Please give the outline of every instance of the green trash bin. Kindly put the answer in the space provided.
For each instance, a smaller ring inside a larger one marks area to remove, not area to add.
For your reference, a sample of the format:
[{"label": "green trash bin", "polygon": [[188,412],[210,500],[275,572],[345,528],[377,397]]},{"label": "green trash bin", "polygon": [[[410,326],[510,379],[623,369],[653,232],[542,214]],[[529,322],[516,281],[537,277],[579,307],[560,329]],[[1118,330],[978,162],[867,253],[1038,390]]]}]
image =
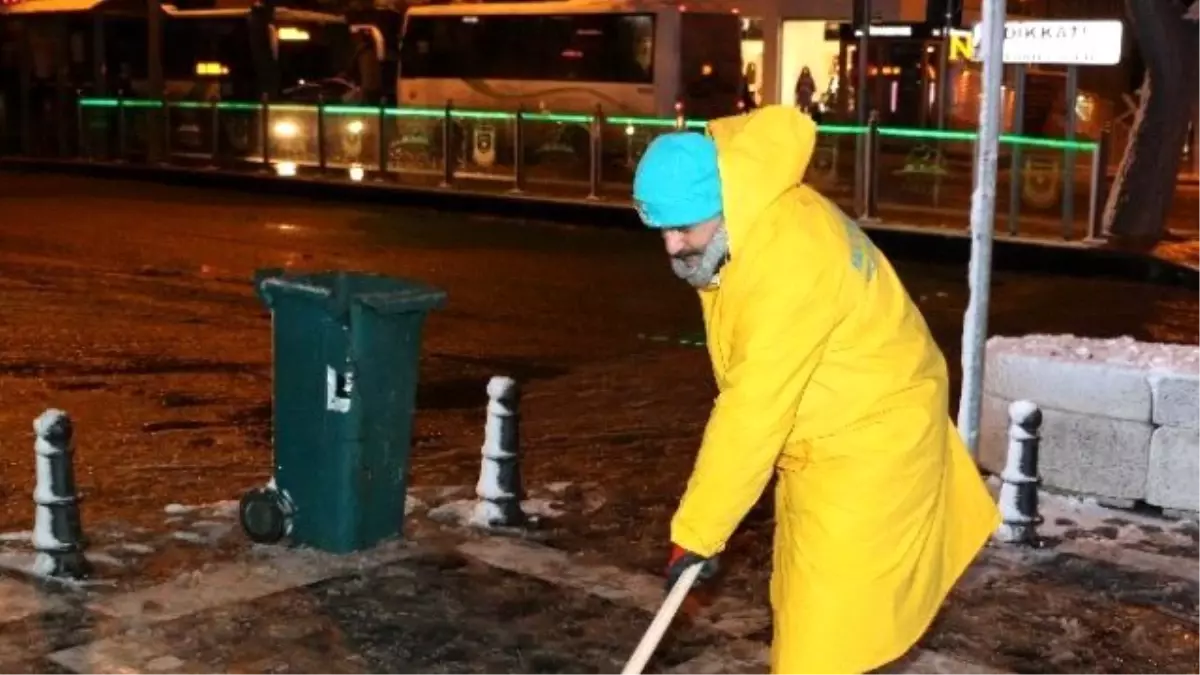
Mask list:
[{"label": "green trash bin", "polygon": [[445,305],[445,292],[419,282],[364,273],[330,272],[290,276],[279,270],[261,270],[255,274],[256,289],[272,313],[274,432],[274,472],[269,485],[246,492],[240,503],[241,525],[251,539],[264,544],[284,540],[337,554],[369,548],[384,538],[402,533],[422,326],[429,311]]}]

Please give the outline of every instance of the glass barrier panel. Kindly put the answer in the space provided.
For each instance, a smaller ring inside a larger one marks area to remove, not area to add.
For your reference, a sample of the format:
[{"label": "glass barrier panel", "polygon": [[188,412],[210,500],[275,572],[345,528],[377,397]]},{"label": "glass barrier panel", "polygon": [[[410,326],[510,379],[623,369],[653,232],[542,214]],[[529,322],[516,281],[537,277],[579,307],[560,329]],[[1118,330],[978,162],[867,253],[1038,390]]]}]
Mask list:
[{"label": "glass barrier panel", "polygon": [[219,162],[228,164],[247,163],[262,164],[262,139],[261,104],[247,102],[221,102],[218,107],[218,131],[217,138]]},{"label": "glass barrier panel", "polygon": [[637,165],[649,144],[660,135],[677,131],[677,122],[673,119],[642,117],[610,117],[605,119],[602,137],[603,141],[602,166],[601,178],[605,191],[620,191],[628,198]]},{"label": "glass barrier panel", "polygon": [[831,126],[820,128],[814,149],[803,179],[804,183],[810,186],[841,207],[849,213],[853,213],[853,205],[857,140],[862,137],[861,128],[852,126]]},{"label": "glass barrier panel", "polygon": [[[0,93],[0,154],[15,154],[21,151],[21,115],[19,107],[20,103],[9,99],[6,95]],[[84,151],[81,146],[81,157]],[[82,113],[86,114],[86,109]]]},{"label": "glass barrier panel", "polygon": [[1063,201],[1066,194],[1062,156],[1060,151],[1052,147],[1002,141],[1000,147],[1001,159],[1007,158],[1007,162],[1002,164],[1001,177],[998,181],[996,201],[997,232],[1017,235],[1061,238],[1063,231],[1062,223]]},{"label": "glass barrier panel", "polygon": [[119,112],[123,129],[123,142],[119,152],[121,158],[130,161],[145,161],[148,155],[151,129],[151,115],[161,112],[150,101],[132,100],[124,100]]},{"label": "glass barrier panel", "polygon": [[1074,176],[1072,194],[1070,195],[1072,210],[1069,219],[1065,221],[1063,236],[1069,239],[1084,239],[1087,235],[1087,228],[1089,216],[1089,207],[1092,194],[1092,183],[1091,178],[1094,147],[1068,150],[1065,165],[1074,166]]},{"label": "glass barrier panel", "polygon": [[117,143],[117,121],[118,109],[113,105],[84,105],[80,110],[81,139],[80,144],[80,157],[94,161],[108,161],[115,158]]},{"label": "glass barrier panel", "polygon": [[318,118],[316,106],[292,104],[270,104],[268,108],[268,122],[269,156],[272,164],[291,163],[297,166],[316,166],[318,162]]},{"label": "glass barrier panel", "polygon": [[522,116],[522,169],[524,185],[533,192],[548,192],[557,196],[586,196],[589,192],[592,170],[592,119],[591,115],[573,114],[528,113]]},{"label": "glass barrier panel", "polygon": [[1030,147],[1022,149],[1019,159],[1020,168],[1017,177],[1019,184],[1018,190],[1022,220],[1029,221],[1020,231],[1027,234],[1031,231],[1033,222],[1041,221],[1046,228],[1053,229],[1056,224],[1060,224],[1064,192],[1064,169],[1062,153],[1053,149]]},{"label": "glass barrier panel", "polygon": [[905,135],[892,135],[890,129],[880,128],[878,136],[874,173],[879,211],[888,215],[887,219],[913,224],[938,224],[967,227],[973,185],[974,143],[969,134],[956,132],[932,132],[904,129]]},{"label": "glass barrier panel", "polygon": [[215,107],[210,103],[198,101],[180,101],[168,103],[166,116],[168,144],[168,151],[171,157],[192,160],[211,160],[215,152],[214,141],[214,129]]},{"label": "glass barrier panel", "polygon": [[388,168],[389,172],[437,176],[442,175],[442,130],[445,114],[443,110],[428,108],[392,108],[387,110],[385,120],[388,157]]},{"label": "glass barrier panel", "polygon": [[324,114],[324,135],[326,166],[330,168],[350,170],[357,168],[365,171],[379,171],[379,139],[380,129],[378,108],[363,106],[326,106]]},{"label": "glass barrier panel", "polygon": [[456,179],[471,180],[497,180],[511,183],[514,175],[515,116],[507,113],[462,110],[451,112],[452,127],[451,148]]}]

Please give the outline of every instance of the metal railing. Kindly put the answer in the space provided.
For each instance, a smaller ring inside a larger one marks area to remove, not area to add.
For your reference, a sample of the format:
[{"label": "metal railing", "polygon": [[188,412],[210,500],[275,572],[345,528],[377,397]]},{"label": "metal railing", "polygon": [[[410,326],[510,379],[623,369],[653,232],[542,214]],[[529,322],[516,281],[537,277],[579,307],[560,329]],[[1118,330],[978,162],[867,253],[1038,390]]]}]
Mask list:
[{"label": "metal railing", "polygon": [[[180,166],[271,171],[281,176],[316,175],[333,179],[390,181],[438,187],[502,191],[555,198],[627,201],[634,168],[646,146],[659,134],[680,129],[703,129],[706,122],[679,118],[608,116],[600,108],[591,114],[562,114],[520,110],[515,112],[457,109],[449,102],[441,108],[219,101],[212,102],[80,97],[75,116],[73,156],[91,161],[146,162],[152,145],[161,147],[163,161]],[[873,119],[867,126],[823,124],[804,180],[861,218],[966,229],[971,194],[976,133],[880,126]],[[998,195],[1008,195],[1008,205],[997,204],[997,231],[1061,239],[1096,238],[1106,183],[1107,135],[1098,142],[1002,135]],[[155,144],[150,134],[163,134]]]}]

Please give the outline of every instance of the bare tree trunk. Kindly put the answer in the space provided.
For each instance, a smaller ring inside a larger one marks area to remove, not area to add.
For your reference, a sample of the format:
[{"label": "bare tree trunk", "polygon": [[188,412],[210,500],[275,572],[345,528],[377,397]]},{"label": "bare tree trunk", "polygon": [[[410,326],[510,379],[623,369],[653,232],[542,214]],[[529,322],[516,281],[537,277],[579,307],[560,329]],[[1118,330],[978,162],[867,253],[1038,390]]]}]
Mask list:
[{"label": "bare tree trunk", "polygon": [[1126,9],[1147,68],[1139,107],[1132,126],[1127,146],[1108,199],[1103,217],[1103,229],[1113,243],[1133,248],[1150,248],[1164,237],[1189,120],[1197,103],[1197,62],[1198,44],[1196,26],[1184,17],[1187,8],[1175,0],[1126,0]]}]

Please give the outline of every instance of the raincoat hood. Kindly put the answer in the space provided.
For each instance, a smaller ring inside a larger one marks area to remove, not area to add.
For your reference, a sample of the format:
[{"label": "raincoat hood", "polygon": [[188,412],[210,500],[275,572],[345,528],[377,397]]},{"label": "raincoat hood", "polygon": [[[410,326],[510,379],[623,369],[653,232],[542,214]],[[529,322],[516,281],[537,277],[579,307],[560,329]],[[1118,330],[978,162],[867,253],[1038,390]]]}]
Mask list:
[{"label": "raincoat hood", "polygon": [[708,130],[717,147],[726,227],[729,233],[731,254],[736,254],[748,231],[767,209],[788,190],[800,184],[811,159],[817,135],[817,127],[812,119],[791,106],[767,106],[747,114],[717,119],[710,123]]}]

